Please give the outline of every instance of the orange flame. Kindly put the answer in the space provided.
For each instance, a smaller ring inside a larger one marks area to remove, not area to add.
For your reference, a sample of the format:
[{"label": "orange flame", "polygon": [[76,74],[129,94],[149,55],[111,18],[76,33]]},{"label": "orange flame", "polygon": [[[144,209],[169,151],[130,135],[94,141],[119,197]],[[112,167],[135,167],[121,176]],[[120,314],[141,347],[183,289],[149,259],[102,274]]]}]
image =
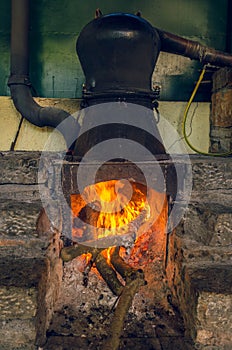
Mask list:
[{"label": "orange flame", "polygon": [[[156,225],[156,231],[159,226],[165,227],[166,218],[163,226],[161,223],[162,218],[167,210],[167,198],[165,193],[158,192],[153,189],[149,189],[144,185],[132,181],[122,180],[113,180],[102,182],[86,187],[82,194],[71,194],[71,205],[73,216],[73,239],[83,243],[100,239],[105,239],[106,237],[118,235],[135,234],[135,244],[131,251],[134,256],[140,260],[143,253],[146,255],[149,243],[147,233],[151,234],[151,227]],[[111,265],[111,261],[112,248],[110,247],[102,252],[109,265]],[[87,260],[90,258],[86,256]]]},{"label": "orange flame", "polygon": [[109,266],[110,264],[111,266],[111,259],[112,251],[113,247],[110,247],[102,251],[102,254],[105,258]]},{"label": "orange flame", "polygon": [[[135,261],[139,260],[143,261],[143,253],[146,255],[149,245],[149,238],[154,228],[157,236],[160,229],[165,230],[167,209],[167,198],[165,193],[160,193],[141,184],[132,181],[122,180],[113,180],[102,182],[86,187],[82,194],[71,194],[71,205],[73,217],[73,229],[72,231],[73,239],[79,242],[84,242],[106,237],[112,235],[124,235],[130,233],[135,233],[137,238],[134,246],[131,251]],[[112,246],[102,252],[109,265],[111,265]],[[86,265],[91,258],[91,254],[85,254]],[[124,247],[119,250],[125,256]]]},{"label": "orange flame", "polygon": [[[97,239],[104,237],[112,233],[112,230],[117,231],[117,234],[127,233],[128,229],[127,225],[134,221],[139,216],[143,210],[146,210],[148,216],[149,214],[149,207],[146,198],[146,187],[126,180],[112,180],[110,181],[102,182],[86,187],[82,195],[71,194],[71,205],[74,218],[79,216],[82,209],[86,211],[84,217],[85,221],[92,226],[93,230],[97,228],[105,230],[98,230]],[[74,233],[78,238],[81,234],[79,228],[74,229]]]}]

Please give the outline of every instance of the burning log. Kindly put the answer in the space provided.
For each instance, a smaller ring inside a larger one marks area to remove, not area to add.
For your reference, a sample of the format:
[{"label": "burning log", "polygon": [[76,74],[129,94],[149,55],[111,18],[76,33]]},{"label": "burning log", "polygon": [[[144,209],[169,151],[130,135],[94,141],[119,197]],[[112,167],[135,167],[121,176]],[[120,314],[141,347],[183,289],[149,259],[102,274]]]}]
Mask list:
[{"label": "burning log", "polygon": [[130,279],[132,275],[137,273],[137,270],[133,268],[132,268],[123,260],[119,254],[120,248],[121,247],[113,247],[112,249],[111,260],[110,260],[112,264],[115,269],[126,281]]},{"label": "burning log", "polygon": [[116,272],[115,272],[107,262],[101,252],[96,258],[95,263],[98,270],[101,275],[107,284],[108,286],[115,295],[120,296],[123,290],[123,286],[119,280],[118,280]]},{"label": "burning log", "polygon": [[[97,269],[105,281],[112,292],[118,296],[122,294],[123,286],[119,280],[118,281],[117,275],[113,268],[108,264],[105,258],[102,254],[102,251],[107,250],[102,248],[96,248],[82,245],[78,244],[73,246],[63,248],[61,251],[61,257],[64,262],[70,261],[79,256],[83,254],[91,254],[91,259],[92,263],[95,263]],[[122,273],[122,277],[126,276],[122,271],[122,267],[120,270]]]},{"label": "burning log", "polygon": [[97,269],[113,293],[118,296],[122,293],[123,286],[117,277],[116,273],[107,262],[104,256],[101,254],[104,248],[96,248],[78,244],[73,246],[63,248],[61,251],[61,257],[64,262],[70,261],[79,256],[83,254],[90,254],[92,255],[91,259],[92,263],[95,263]]},{"label": "burning log", "polygon": [[61,257],[64,262],[68,262],[81,255],[90,253],[92,256],[92,260],[95,260],[96,256],[105,248],[98,248],[77,244],[79,245],[75,245],[68,247],[66,247],[61,250]]},{"label": "burning log", "polygon": [[[100,274],[112,292],[114,294],[119,296],[122,292],[123,286],[118,279],[116,273],[110,266],[107,262],[104,256],[101,254],[104,249],[85,246],[80,244],[75,246],[67,247],[63,248],[61,252],[61,257],[64,262],[67,262],[72,260],[83,254],[91,254],[91,266],[94,262],[97,269]],[[84,285],[87,285],[86,281],[84,279]]]}]

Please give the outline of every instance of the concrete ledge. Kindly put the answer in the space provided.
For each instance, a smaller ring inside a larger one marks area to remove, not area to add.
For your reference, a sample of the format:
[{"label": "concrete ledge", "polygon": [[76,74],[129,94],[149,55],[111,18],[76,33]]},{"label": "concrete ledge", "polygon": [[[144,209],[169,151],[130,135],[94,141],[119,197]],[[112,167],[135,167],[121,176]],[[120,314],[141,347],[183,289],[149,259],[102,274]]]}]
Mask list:
[{"label": "concrete ledge", "polygon": [[[39,150],[43,150],[47,142],[49,142],[49,149],[54,151],[65,150],[66,146],[63,138],[59,132],[54,132],[51,140],[48,140],[54,129],[46,127],[40,128],[33,125],[24,119],[22,124],[14,150],[24,150],[28,151]],[[207,152],[209,145],[209,125],[210,103],[198,102],[193,102],[189,111],[189,117],[187,125],[187,134],[190,134],[189,140],[202,151]],[[10,97],[0,96],[0,123],[1,127],[4,132],[1,136],[0,143],[0,151],[9,151],[17,133],[21,116],[15,108],[13,102]],[[182,123],[184,111],[186,106],[186,102],[170,102],[160,101],[159,106],[160,115],[168,121],[173,128],[178,132],[177,137],[173,135],[167,135],[167,131],[161,122],[158,126],[164,140],[166,139],[168,145],[174,144],[182,137]],[[35,98],[35,101],[42,106],[55,107],[63,109],[72,114],[78,111],[80,107],[80,99],[50,98]],[[189,148],[186,144],[186,152],[191,153],[195,153]],[[194,119],[190,117],[194,115]]]}]

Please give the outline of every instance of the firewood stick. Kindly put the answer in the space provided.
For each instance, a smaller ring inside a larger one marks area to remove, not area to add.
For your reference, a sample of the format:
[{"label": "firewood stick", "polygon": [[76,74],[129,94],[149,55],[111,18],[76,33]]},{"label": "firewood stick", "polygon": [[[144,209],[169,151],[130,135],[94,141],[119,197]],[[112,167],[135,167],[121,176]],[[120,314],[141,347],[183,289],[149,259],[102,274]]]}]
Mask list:
[{"label": "firewood stick", "polygon": [[93,261],[95,259],[96,255],[97,255],[104,249],[100,248],[96,248],[79,244],[72,246],[63,248],[61,251],[61,257],[64,262],[66,262],[70,261],[79,256],[83,254],[91,253],[93,257]]},{"label": "firewood stick", "polygon": [[115,311],[111,325],[108,338],[104,346],[103,345],[103,350],[118,350],[120,343],[120,338],[122,334],[125,318],[127,314],[132,303],[133,299],[139,288],[141,286],[145,284],[143,277],[143,273],[137,271],[136,278],[129,281],[124,288]]},{"label": "firewood stick", "polygon": [[112,268],[107,262],[104,256],[100,253],[101,254],[98,254],[95,260],[95,264],[97,269],[113,293],[118,296],[121,295],[123,288],[123,286],[118,279],[116,274],[114,270]]},{"label": "firewood stick", "polygon": [[129,266],[119,255],[120,247],[113,247],[111,250],[111,258],[110,260],[113,266],[118,273],[126,280],[129,278],[130,280],[130,276],[134,273],[136,273],[137,270]]},{"label": "firewood stick", "polygon": [[63,248],[61,251],[61,257],[64,262],[67,262],[83,254],[91,253],[92,255],[92,259],[95,264],[97,269],[107,284],[108,286],[115,295],[120,295],[123,289],[122,285],[118,279],[116,274],[114,270],[109,266],[106,260],[102,254],[100,253],[105,249],[101,248],[97,248],[81,245],[79,244],[77,245]]}]

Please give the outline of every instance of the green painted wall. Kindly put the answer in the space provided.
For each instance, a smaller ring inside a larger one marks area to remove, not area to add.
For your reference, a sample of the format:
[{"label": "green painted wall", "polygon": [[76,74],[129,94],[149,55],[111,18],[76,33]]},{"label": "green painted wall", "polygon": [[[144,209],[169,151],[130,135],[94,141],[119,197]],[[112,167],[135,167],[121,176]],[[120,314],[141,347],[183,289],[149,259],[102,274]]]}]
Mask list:
[{"label": "green painted wall", "polygon": [[[30,49],[30,75],[33,86],[38,96],[45,97],[62,97],[72,98],[81,96],[81,90],[84,79],[75,50],[76,39],[83,26],[93,19],[95,9],[99,7],[104,14],[112,12],[125,12],[134,13],[139,9],[144,17],[157,27],[191,39],[220,50],[226,50],[227,6],[229,0],[171,0],[116,0],[112,1],[106,0],[88,0],[84,1],[72,0],[31,0]],[[187,59],[183,72],[178,71],[175,75],[175,66],[172,74],[163,74],[159,81],[163,87],[161,96],[162,100],[182,101],[188,99],[198,75],[201,65],[197,62]],[[10,95],[7,86],[7,81],[9,74],[10,12],[10,0],[0,0],[0,95]],[[203,92],[197,96],[199,100],[209,100],[209,95]]]}]

